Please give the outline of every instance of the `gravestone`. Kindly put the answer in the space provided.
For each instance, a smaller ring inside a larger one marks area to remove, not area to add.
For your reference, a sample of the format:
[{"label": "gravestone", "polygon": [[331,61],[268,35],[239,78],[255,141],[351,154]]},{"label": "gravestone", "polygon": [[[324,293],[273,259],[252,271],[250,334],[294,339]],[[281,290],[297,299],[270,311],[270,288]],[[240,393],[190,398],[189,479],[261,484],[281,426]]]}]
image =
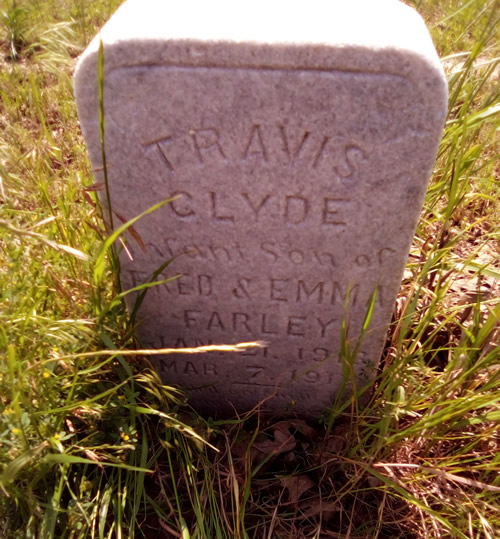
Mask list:
[{"label": "gravestone", "polygon": [[[103,97],[106,166],[116,226],[169,197],[175,200],[137,222],[135,228],[145,244],[145,250],[131,236],[120,260],[124,290],[148,281],[161,263],[173,259],[159,278],[179,275],[177,279],[149,290],[139,312],[137,334],[147,348],[182,347],[261,340],[266,346],[241,353],[161,356],[157,365],[165,381],[187,388],[192,404],[206,414],[226,415],[247,410],[268,397],[261,409],[277,414],[317,415],[332,402],[347,371],[347,390],[373,380],[437,150],[447,109],[447,85],[424,22],[414,10],[396,1],[270,1],[235,2],[231,0],[129,0],[117,11],[81,57],[75,75],[75,92],[81,124],[97,183],[104,182],[99,120],[98,48],[102,39],[104,60]],[[355,358],[352,372],[340,355],[342,340]],[[373,309],[368,330],[361,332],[373,296]]]}]

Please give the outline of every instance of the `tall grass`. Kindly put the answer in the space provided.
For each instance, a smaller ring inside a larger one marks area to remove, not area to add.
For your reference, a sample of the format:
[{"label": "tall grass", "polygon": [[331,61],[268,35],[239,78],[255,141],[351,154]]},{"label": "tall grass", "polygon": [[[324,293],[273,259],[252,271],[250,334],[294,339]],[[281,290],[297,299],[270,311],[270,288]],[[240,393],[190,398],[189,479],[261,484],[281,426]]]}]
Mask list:
[{"label": "tall grass", "polygon": [[129,355],[135,344],[108,252],[113,239],[105,231],[82,138],[79,131],[72,94],[71,73],[75,58],[120,1],[10,0],[0,8],[0,203],[0,536],[5,537],[311,537],[498,537],[500,528],[499,431],[500,410],[499,295],[500,272],[498,259],[500,184],[498,180],[499,54],[498,47],[499,5],[496,1],[415,2],[431,29],[448,74],[450,89],[449,115],[434,174],[416,234],[374,390],[365,409],[334,408],[319,422],[265,420],[255,411],[231,421],[204,420],[191,412],[182,393],[163,384],[145,355]]}]

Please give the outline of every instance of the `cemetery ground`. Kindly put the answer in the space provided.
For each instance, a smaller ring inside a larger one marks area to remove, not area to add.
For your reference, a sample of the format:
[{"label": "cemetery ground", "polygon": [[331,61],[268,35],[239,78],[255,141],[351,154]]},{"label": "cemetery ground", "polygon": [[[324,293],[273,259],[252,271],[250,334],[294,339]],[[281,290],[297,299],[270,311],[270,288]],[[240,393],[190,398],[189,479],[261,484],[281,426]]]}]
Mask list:
[{"label": "cemetery ground", "polygon": [[[106,234],[86,151],[78,126],[71,77],[77,57],[120,1],[4,0],[0,3],[0,533],[1,537],[229,537],[381,537],[449,537],[494,538],[500,535],[500,330],[499,199],[498,156],[500,4],[495,0],[411,1],[425,19],[446,69],[450,94],[448,120],[393,317],[375,386],[368,389],[368,404],[361,408],[354,399],[334,403],[319,421],[262,417],[257,409],[232,420],[203,419],[191,411],[182,392],[162,384],[146,353],[138,350],[118,282],[117,260],[110,245],[120,248],[120,238]],[[342,352],[345,367],[356,351],[346,346]]]}]

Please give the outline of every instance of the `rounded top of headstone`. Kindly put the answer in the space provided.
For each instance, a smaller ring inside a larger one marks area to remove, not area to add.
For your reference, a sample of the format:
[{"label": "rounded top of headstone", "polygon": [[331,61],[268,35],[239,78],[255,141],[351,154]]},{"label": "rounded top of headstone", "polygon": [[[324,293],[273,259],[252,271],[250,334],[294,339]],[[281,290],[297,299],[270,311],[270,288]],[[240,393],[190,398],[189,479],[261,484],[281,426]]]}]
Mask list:
[{"label": "rounded top of headstone", "polygon": [[[123,39],[125,32],[129,39],[164,39],[179,40],[196,38],[202,41],[223,41],[235,43],[268,43],[327,44],[331,43],[360,44],[371,47],[383,47],[388,43],[398,43],[405,48],[412,48],[420,33],[426,28],[416,11],[397,0],[310,0],[306,3],[301,0],[254,0],[247,2],[228,0],[184,0],[180,1],[158,0],[127,0],[113,16],[113,22],[102,29],[107,42]],[[353,24],[346,24],[346,20],[352,20]]]},{"label": "rounded top of headstone", "polygon": [[[180,1],[158,0],[127,0],[107,23],[82,56],[82,60],[98,50],[100,39],[109,51],[107,58],[108,68],[129,65],[163,62],[172,65],[207,65],[207,59],[215,66],[288,68],[298,64],[310,69],[344,69],[342,49],[353,49],[350,67],[356,70],[371,68],[374,72],[385,71],[385,64],[393,62],[397,71],[405,68],[405,61],[397,60],[398,56],[411,54],[442,74],[439,60],[424,22],[415,10],[396,0],[311,0],[306,3],[300,0],[254,0],[247,2],[228,0],[184,0]],[[392,52],[394,59],[384,57],[379,63],[372,55],[377,52]],[[118,49],[126,42],[128,49],[125,62],[123,54],[113,55],[111,50]],[[130,43],[136,43],[137,51],[130,50]],[[363,58],[363,51],[369,51],[370,58]],[[164,50],[158,51],[157,43],[162,43]]]}]

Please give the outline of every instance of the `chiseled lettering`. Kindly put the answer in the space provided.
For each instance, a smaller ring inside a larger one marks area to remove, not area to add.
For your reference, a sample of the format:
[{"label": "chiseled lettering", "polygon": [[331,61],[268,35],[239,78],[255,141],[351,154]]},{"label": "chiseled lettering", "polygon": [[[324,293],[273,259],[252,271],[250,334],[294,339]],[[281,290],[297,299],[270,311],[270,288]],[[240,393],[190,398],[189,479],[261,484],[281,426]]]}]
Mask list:
[{"label": "chiseled lettering", "polygon": [[243,155],[243,159],[247,159],[249,157],[260,157],[263,161],[268,162],[268,157],[267,153],[262,136],[259,124],[254,124],[251,129],[250,136],[247,144],[244,151]]},{"label": "chiseled lettering", "polygon": [[212,295],[213,288],[212,283],[212,277],[208,275],[199,275],[198,278],[198,292],[200,296],[208,296]]},{"label": "chiseled lettering", "polygon": [[[172,282],[164,282],[159,285],[158,285],[160,289],[164,291],[169,294],[172,293],[172,288],[170,288],[175,286],[175,280],[172,284]],[[178,273],[175,277],[177,278],[179,274]]]},{"label": "chiseled lettering", "polygon": [[213,343],[212,339],[202,339],[198,337],[195,337],[194,342],[194,346],[196,347],[212,345]]},{"label": "chiseled lettering", "polygon": [[323,300],[324,282],[318,282],[315,286],[308,289],[306,284],[303,280],[299,280],[297,290],[297,302],[303,301],[303,295],[305,295],[309,301],[315,293],[317,294],[316,301],[319,305]]},{"label": "chiseled lettering", "polygon": [[249,325],[248,326],[249,315],[245,313],[236,312],[232,314],[233,322],[233,331],[237,331],[239,327],[243,327],[248,333],[253,333]]},{"label": "chiseled lettering", "polygon": [[303,252],[297,249],[293,249],[288,252],[288,256],[291,262],[292,262],[297,265],[300,264],[304,263],[304,258],[305,260],[304,254]]},{"label": "chiseled lettering", "polygon": [[354,173],[358,171],[360,163],[366,160],[366,155],[364,151],[358,146],[354,144],[350,144],[345,147],[344,152],[344,157],[345,161],[338,167],[334,167],[334,171],[340,178],[345,179],[349,179],[353,177]]},{"label": "chiseled lettering", "polygon": [[234,249],[236,250],[239,255],[241,259],[241,260],[245,260],[246,257],[245,256],[243,251],[240,246],[238,242],[235,242],[233,245]]},{"label": "chiseled lettering", "polygon": [[159,151],[159,152],[164,163],[170,171],[174,172],[174,168],[171,162],[166,153],[165,146],[165,145],[170,143],[171,141],[171,137],[166,137],[161,140],[156,142],[156,146]]},{"label": "chiseled lettering", "polygon": [[345,161],[340,168],[338,167],[334,168],[334,170],[340,177],[345,179],[353,177],[354,173],[358,171],[360,164],[361,163],[366,160],[366,153],[359,147],[354,144],[350,144],[344,148],[344,153]]},{"label": "chiseled lettering", "polygon": [[279,255],[274,251],[272,249],[275,245],[275,243],[270,241],[265,241],[267,242],[262,242],[260,246],[262,251],[266,253],[268,257],[272,258],[273,263],[274,262],[278,261],[279,257]]},{"label": "chiseled lettering", "polygon": [[249,194],[246,192],[242,192],[241,194],[244,200],[246,200],[249,206],[254,213],[256,220],[260,219],[259,218],[259,214],[261,210],[268,200],[270,199],[271,195],[269,194],[265,195],[260,202],[258,202],[254,203],[250,198]]},{"label": "chiseled lettering", "polygon": [[250,284],[251,280],[246,278],[238,278],[237,281],[237,285],[232,291],[233,296],[239,299],[250,299],[250,294],[248,289]]},{"label": "chiseled lettering", "polygon": [[134,287],[138,286],[144,282],[145,282],[148,277],[148,273],[143,271],[133,270],[129,270],[129,273],[131,277],[133,287]]},{"label": "chiseled lettering", "polygon": [[289,280],[287,279],[276,279],[270,278],[270,300],[286,302],[289,300],[283,296],[284,291],[288,288],[288,284]]},{"label": "chiseled lettering", "polygon": [[162,241],[167,247],[168,251],[170,252],[169,256],[172,258],[176,256],[180,253],[178,253],[176,248],[176,244],[177,240],[173,238],[166,238]]},{"label": "chiseled lettering", "polygon": [[349,287],[343,292],[339,283],[334,281],[333,280],[332,285],[331,304],[340,303],[345,304],[348,297],[352,304],[356,304],[357,299],[359,292],[359,287],[358,283],[350,287]]},{"label": "chiseled lettering", "polygon": [[370,265],[371,261],[369,257],[366,255],[362,254],[355,257],[355,263],[360,267],[367,267]]},{"label": "chiseled lettering", "polygon": [[323,265],[323,261],[327,258],[328,262],[325,261],[326,265],[330,264],[332,267],[336,267],[335,259],[333,255],[334,254],[332,254],[328,252],[322,252],[318,253],[316,250],[314,253],[316,259],[320,265]]},{"label": "chiseled lettering", "polygon": [[293,336],[304,336],[305,332],[304,323],[307,317],[294,316],[290,316],[288,319],[287,330],[287,334]]},{"label": "chiseled lettering", "polygon": [[226,247],[210,245],[209,249],[213,256],[214,260],[221,261],[219,260],[224,260],[224,255],[225,257],[225,261],[231,261],[231,256],[229,251]]},{"label": "chiseled lettering", "polygon": [[198,374],[198,372],[195,365],[191,361],[187,361],[185,364],[183,371],[184,374]]},{"label": "chiseled lettering", "polygon": [[166,359],[168,360],[162,360],[160,363],[160,370],[163,372],[172,373],[170,372],[177,373],[177,364],[176,360],[170,360]]},{"label": "chiseled lettering", "polygon": [[[163,252],[160,249],[156,244],[152,243],[146,243],[146,247],[147,249],[151,249],[155,251],[155,254],[162,258],[167,258],[167,255]],[[168,257],[171,257],[173,255],[168,255]]]},{"label": "chiseled lettering", "polygon": [[223,215],[219,214],[218,202],[217,201],[217,196],[215,192],[210,192],[211,208],[211,215],[214,220],[221,222],[234,222],[234,215]]},{"label": "chiseled lettering", "polygon": [[316,319],[321,329],[320,337],[322,338],[326,336],[326,332],[328,327],[335,323],[337,319],[333,318],[327,321],[323,321],[320,317],[316,317]]},{"label": "chiseled lettering", "polygon": [[195,244],[191,245],[179,245],[178,239],[172,238],[165,238],[163,241],[166,245],[171,257],[174,257],[180,255],[187,255],[192,258],[198,258],[196,257],[206,258],[206,254]]},{"label": "chiseled lettering", "polygon": [[[375,302],[382,306],[384,304],[383,297],[383,286],[381,285],[377,285],[376,288],[376,295]],[[372,297],[370,293],[370,296],[367,301],[367,306],[370,304]]]},{"label": "chiseled lettering", "polygon": [[259,375],[264,373],[265,369],[264,367],[256,365],[246,365],[245,368],[246,369],[250,379],[254,379],[258,377]]},{"label": "chiseled lettering", "polygon": [[319,163],[322,156],[323,156],[324,150],[327,144],[330,139],[328,136],[324,136],[319,149],[313,161],[313,163],[312,168],[316,168]]},{"label": "chiseled lettering", "polygon": [[396,252],[397,251],[392,248],[383,248],[379,250],[378,255],[379,264],[383,264],[386,260],[388,258]]},{"label": "chiseled lettering", "polygon": [[203,363],[203,372],[205,375],[209,375],[212,374],[217,376],[218,374],[216,365],[212,363]]},{"label": "chiseled lettering", "polygon": [[285,126],[279,124],[279,128],[283,144],[283,149],[287,156],[289,161],[289,165],[294,165],[295,161],[299,156],[303,148],[311,133],[309,131],[305,131],[303,136],[299,143],[294,151],[291,150],[289,141]]},{"label": "chiseled lettering", "polygon": [[207,329],[210,330],[217,329],[222,331],[226,331],[220,316],[216,311],[212,312],[208,323]]},{"label": "chiseled lettering", "polygon": [[329,350],[325,348],[321,347],[317,347],[313,349],[313,360],[319,362],[324,361],[330,354]]},{"label": "chiseled lettering", "polygon": [[196,323],[199,319],[200,314],[201,316],[201,311],[195,310],[184,310],[184,321],[186,328],[193,328],[196,324]]},{"label": "chiseled lettering", "polygon": [[192,129],[188,131],[192,138],[195,150],[201,164],[205,163],[204,155],[210,150],[217,155],[225,159],[226,157],[219,139],[221,139],[216,128],[202,128],[200,129]]},{"label": "chiseled lettering", "polygon": [[147,148],[151,147],[155,147],[157,149],[161,159],[169,171],[174,172],[174,168],[171,161],[168,156],[165,147],[172,142],[170,135],[159,139],[143,145]]},{"label": "chiseled lettering", "polygon": [[172,194],[172,198],[178,197],[170,202],[169,206],[176,216],[182,218],[186,218],[191,217],[196,215],[195,211],[192,208],[187,201],[192,201],[192,196],[188,193],[184,191],[177,191]]},{"label": "chiseled lettering", "polygon": [[305,382],[310,383],[315,383],[319,381],[320,379],[320,373],[316,371],[310,371],[306,373],[304,378]]},{"label": "chiseled lettering", "polygon": [[180,274],[174,282],[177,284],[179,295],[191,295],[192,291],[192,287],[191,276],[187,274]]},{"label": "chiseled lettering", "polygon": [[265,335],[274,335],[278,334],[278,328],[276,327],[272,328],[271,325],[272,327],[271,320],[270,322],[271,317],[268,313],[264,313],[262,314],[261,323],[261,333]]},{"label": "chiseled lettering", "polygon": [[322,216],[322,223],[329,225],[346,225],[346,222],[338,215],[340,210],[341,210],[345,207],[346,203],[349,203],[350,201],[346,199],[324,197],[324,202]]},{"label": "chiseled lettering", "polygon": [[241,352],[241,356],[257,356],[259,351],[259,349],[255,348],[251,348]]},{"label": "chiseled lettering", "polygon": [[196,244],[192,244],[190,245],[186,245],[184,246],[182,254],[191,258],[200,258],[198,257],[204,258],[204,255]]},{"label": "chiseled lettering", "polygon": [[177,274],[175,280],[169,283],[163,283],[159,286],[169,294],[173,292],[173,290],[177,289],[178,294],[183,296],[192,295],[196,295],[208,297],[212,295],[213,289],[212,277],[208,275],[200,275],[193,277],[188,274]]},{"label": "chiseled lettering", "polygon": [[284,215],[285,221],[291,224],[299,224],[305,221],[309,211],[309,203],[308,199],[302,196],[298,195],[291,195],[285,197],[285,208]]}]

